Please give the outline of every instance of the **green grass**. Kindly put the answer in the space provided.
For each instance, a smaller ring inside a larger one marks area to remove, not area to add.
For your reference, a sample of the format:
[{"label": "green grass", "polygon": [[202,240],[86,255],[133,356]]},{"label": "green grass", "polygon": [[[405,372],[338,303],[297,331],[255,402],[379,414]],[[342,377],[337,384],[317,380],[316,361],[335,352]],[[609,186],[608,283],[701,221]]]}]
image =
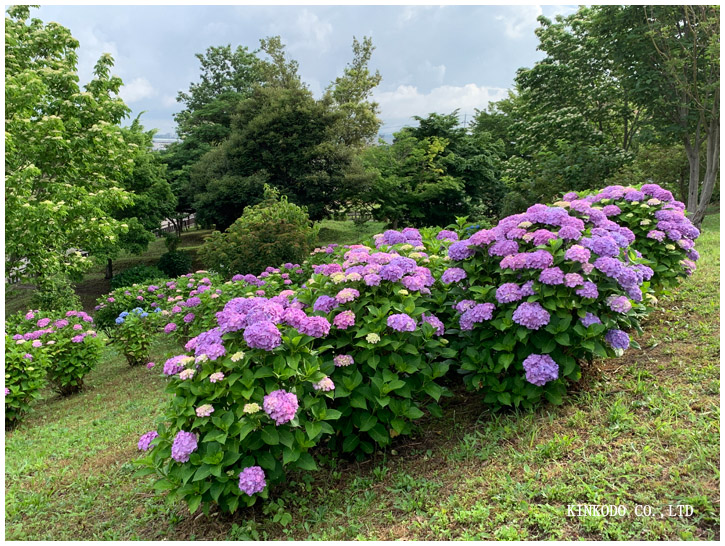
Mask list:
[{"label": "green grass", "polygon": [[[643,349],[627,351],[623,357],[594,362],[560,407],[544,406],[533,412],[487,413],[478,395],[460,391],[446,402],[445,418],[424,422],[418,435],[399,439],[392,448],[360,463],[330,457],[321,452],[322,470],[310,476],[291,474],[287,483],[274,489],[272,500],[231,516],[190,514],[182,504],[168,505],[151,491],[152,478],[133,478],[130,462],[138,455],[135,446],[138,436],[150,429],[164,402],[163,379],[145,369],[132,369],[110,349],[105,362],[88,377],[89,390],[68,400],[49,395],[17,430],[6,434],[6,538],[18,540],[143,539],[298,539],[334,540],[575,539],[639,540],[719,539],[719,513],[719,369],[719,216],[708,217],[697,247],[702,255],[697,272],[666,298],[644,324],[644,335],[636,337]],[[568,504],[623,504],[630,512],[626,517],[567,516]],[[693,506],[692,517],[669,517],[666,506],[681,504]],[[634,516],[637,504],[652,506],[653,517]],[[155,346],[155,358],[173,347]]]},{"label": "green grass", "polygon": [[385,222],[380,222],[368,221],[362,224],[357,225],[350,221],[346,221],[324,220],[319,223],[320,229],[318,236],[318,246],[325,246],[331,243],[346,244],[359,244],[365,239],[383,231],[385,227]]}]

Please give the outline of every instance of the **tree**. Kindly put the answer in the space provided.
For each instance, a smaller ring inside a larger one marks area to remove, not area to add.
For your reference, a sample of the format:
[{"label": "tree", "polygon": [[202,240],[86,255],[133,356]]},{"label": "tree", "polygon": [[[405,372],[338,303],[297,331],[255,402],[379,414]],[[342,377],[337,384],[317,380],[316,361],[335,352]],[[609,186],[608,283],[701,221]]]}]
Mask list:
[{"label": "tree", "polygon": [[[634,90],[637,101],[651,110],[654,121],[662,131],[679,140],[685,148],[689,165],[687,208],[695,225],[701,225],[719,172],[720,128],[719,6],[682,6],[664,5],[660,6],[601,6],[594,10],[592,33],[612,41],[608,51],[613,62],[622,68],[623,82]],[[705,148],[705,176],[700,175],[701,150]]]},{"label": "tree", "polygon": [[117,251],[120,237],[127,229],[123,222],[112,218],[108,211],[132,205],[132,193],[121,189],[122,180],[129,174],[134,154],[125,139],[119,123],[129,110],[118,96],[121,80],[109,74],[113,63],[110,55],[103,55],[96,64],[93,79],[80,91],[76,68],[78,43],[67,29],[56,23],[43,24],[39,19],[30,19],[28,6],[17,6],[7,9],[5,94],[6,106],[5,206],[6,220],[6,270],[15,271],[44,290],[66,283],[69,276],[77,277],[92,266],[92,259],[82,255],[82,250],[101,260]]},{"label": "tree", "polygon": [[341,115],[323,101],[316,101],[308,90],[300,88],[258,87],[251,97],[240,103],[230,137],[217,148],[207,153],[191,172],[192,187],[196,195],[195,204],[198,220],[206,224],[215,224],[218,229],[225,229],[240,216],[246,206],[253,205],[261,200],[264,183],[270,184],[296,204],[307,206],[312,220],[321,219],[344,204],[347,198],[356,188],[349,183],[346,174],[352,160],[352,151],[334,138],[334,129]]},{"label": "tree", "polygon": [[[165,218],[173,215],[177,202],[166,177],[166,167],[160,160],[158,153],[152,151],[152,138],[155,130],[145,132],[139,120],[140,114],[132,123],[130,127],[122,129],[124,139],[133,149],[133,163],[131,169],[121,182],[123,188],[135,195],[133,206],[108,211],[114,218],[128,224],[128,231],[119,236],[119,250],[123,249],[133,254],[141,254],[155,238],[154,232],[158,229]],[[106,278],[112,278],[112,260],[117,254],[108,258]]]},{"label": "tree", "polygon": [[326,90],[326,96],[342,114],[336,130],[345,145],[361,149],[373,142],[380,128],[381,121],[378,117],[379,111],[378,104],[372,100],[372,90],[378,86],[382,78],[377,70],[373,75],[367,67],[374,49],[371,38],[365,36],[361,43],[353,36],[353,61],[346,66],[343,75],[335,79]]}]

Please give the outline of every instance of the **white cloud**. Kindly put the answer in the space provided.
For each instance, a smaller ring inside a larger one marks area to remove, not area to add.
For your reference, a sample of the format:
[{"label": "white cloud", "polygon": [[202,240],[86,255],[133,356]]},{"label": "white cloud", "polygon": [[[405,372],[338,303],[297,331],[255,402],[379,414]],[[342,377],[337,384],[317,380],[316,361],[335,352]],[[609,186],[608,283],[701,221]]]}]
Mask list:
[{"label": "white cloud", "polygon": [[155,96],[159,92],[144,78],[140,77],[134,79],[128,83],[124,84],[121,88],[119,94],[127,104]]},{"label": "white cloud", "polygon": [[543,14],[541,6],[535,6],[513,6],[507,9],[508,13],[505,15],[500,15],[496,16],[496,20],[503,22],[506,36],[513,39],[518,39],[532,35],[534,31],[538,26],[537,17]]},{"label": "white cloud", "polygon": [[379,92],[375,94],[375,99],[380,105],[382,118],[388,120],[395,120],[404,123],[415,115],[423,117],[433,112],[448,114],[459,108],[462,113],[473,114],[474,109],[485,109],[490,101],[497,101],[507,97],[508,89],[480,86],[470,83],[459,87],[446,85],[434,88],[427,94],[420,92],[416,86],[401,85],[395,91]]},{"label": "white cloud", "polygon": [[161,103],[164,107],[169,108],[171,108],[176,106],[179,104],[176,99],[176,95],[166,95],[161,99]]}]

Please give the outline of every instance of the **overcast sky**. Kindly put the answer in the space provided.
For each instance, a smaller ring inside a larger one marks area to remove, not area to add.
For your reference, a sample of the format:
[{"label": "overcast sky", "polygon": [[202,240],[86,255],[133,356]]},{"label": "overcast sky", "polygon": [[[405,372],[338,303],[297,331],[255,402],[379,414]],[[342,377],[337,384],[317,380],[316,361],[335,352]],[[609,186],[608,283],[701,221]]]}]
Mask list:
[{"label": "overcast sky", "polygon": [[135,113],[146,111],[141,120],[146,128],[157,128],[161,134],[174,132],[173,114],[181,109],[176,94],[199,79],[199,64],[194,55],[211,46],[231,44],[257,49],[261,37],[280,35],[289,55],[299,62],[301,76],[317,98],[352,58],[352,37],[371,36],[375,49],[369,66],[381,72],[382,81],[375,93],[383,122],[381,134],[387,137],[404,125],[414,124],[413,115],[424,116],[431,112],[449,113],[456,109],[470,118],[475,108],[484,109],[490,101],[505,97],[519,67],[529,67],[542,57],[534,32],[539,15],[569,14],[576,10],[576,6],[371,6],[69,6],[44,5],[30,13],[46,22],[55,21],[69,28],[80,44],[79,69],[81,84],[89,80],[94,63],[104,51],[115,58],[115,72],[125,83],[120,94]]}]

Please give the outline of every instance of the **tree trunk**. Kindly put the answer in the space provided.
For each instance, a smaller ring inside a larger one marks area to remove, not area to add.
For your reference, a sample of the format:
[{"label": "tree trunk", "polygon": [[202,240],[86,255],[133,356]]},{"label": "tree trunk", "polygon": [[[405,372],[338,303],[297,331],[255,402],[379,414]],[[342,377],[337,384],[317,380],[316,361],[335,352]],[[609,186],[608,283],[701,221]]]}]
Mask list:
[{"label": "tree trunk", "polygon": [[108,258],[105,273],[105,279],[111,279],[113,275],[112,260],[112,259]]},{"label": "tree trunk", "polygon": [[720,138],[719,119],[711,123],[707,141],[706,158],[706,170],[702,189],[697,207],[692,219],[693,224],[699,229],[705,216],[706,210],[709,204],[719,171]]},{"label": "tree trunk", "polygon": [[694,215],[698,207],[700,159],[700,144],[697,137],[691,142],[688,135],[684,141],[684,145],[689,164],[689,171],[688,194],[686,205],[687,212]]}]

